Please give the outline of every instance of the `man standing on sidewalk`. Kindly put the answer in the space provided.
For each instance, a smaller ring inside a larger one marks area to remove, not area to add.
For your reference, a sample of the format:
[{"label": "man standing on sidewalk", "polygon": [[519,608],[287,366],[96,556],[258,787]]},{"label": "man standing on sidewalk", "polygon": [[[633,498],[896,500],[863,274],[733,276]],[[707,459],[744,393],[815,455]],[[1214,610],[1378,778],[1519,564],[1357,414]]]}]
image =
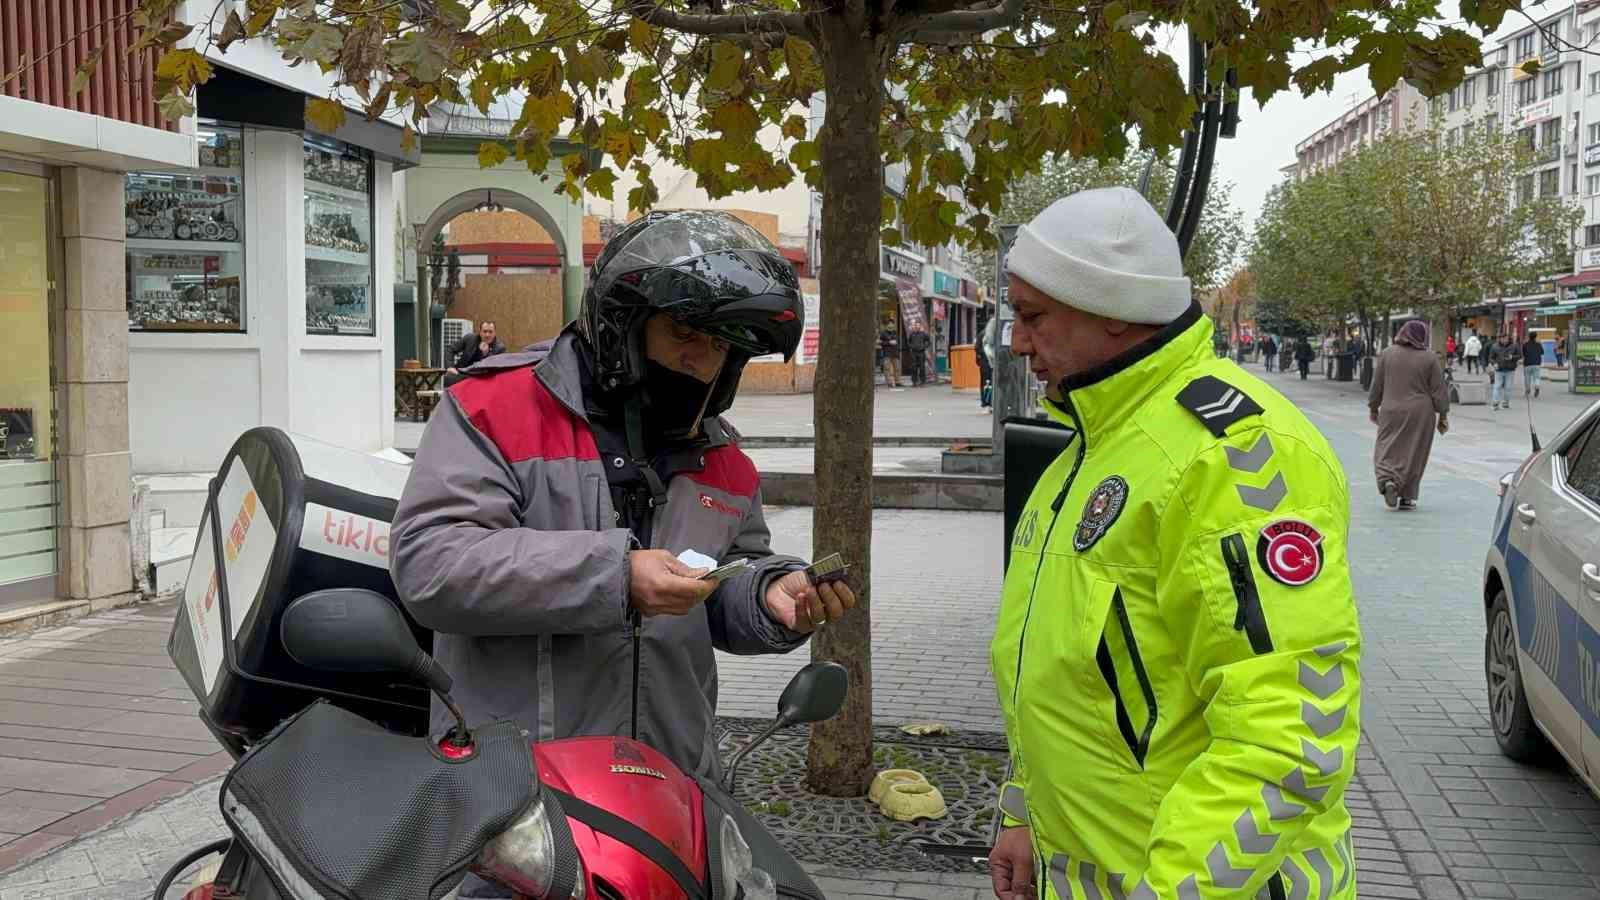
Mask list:
[{"label": "man standing on sidewalk", "polygon": [[1491,400],[1491,410],[1509,409],[1510,387],[1513,374],[1522,359],[1523,350],[1512,342],[1511,334],[1507,331],[1502,333],[1491,347],[1489,352],[1490,360],[1494,367]]},{"label": "man standing on sidewalk", "polygon": [[1274,337],[1270,335],[1266,335],[1263,340],[1262,345],[1262,351],[1264,356],[1265,366],[1265,371],[1270,372],[1274,371],[1277,362],[1278,346]]},{"label": "man standing on sidewalk", "polygon": [[878,352],[886,387],[899,388],[901,366],[899,338],[894,323],[890,321],[884,323],[878,339]]},{"label": "man standing on sidewalk", "polygon": [[1140,193],[1121,187],[1080,192],[1056,202],[1018,232],[1007,261],[1014,318],[1011,348],[1048,387],[1047,412],[1076,431],[1072,442],[1040,478],[1016,528],[990,657],[1014,767],[999,799],[1004,828],[988,861],[999,900],[1242,900],[1255,897],[1302,897],[1317,883],[1320,900],[1354,900],[1357,895],[1346,792],[1360,735],[1360,634],[1346,556],[1350,501],[1342,467],[1323,437],[1289,400],[1209,349],[1211,324],[1192,298],[1175,237]]},{"label": "man standing on sidewalk", "polygon": [[919,387],[925,384],[927,380],[927,354],[931,340],[924,326],[914,326],[912,331],[907,337],[907,349],[911,355],[911,370],[910,375],[913,386]]},{"label": "man standing on sidewalk", "polygon": [[1544,346],[1531,331],[1522,347],[1522,354],[1525,396],[1529,400],[1539,397],[1544,351]]}]

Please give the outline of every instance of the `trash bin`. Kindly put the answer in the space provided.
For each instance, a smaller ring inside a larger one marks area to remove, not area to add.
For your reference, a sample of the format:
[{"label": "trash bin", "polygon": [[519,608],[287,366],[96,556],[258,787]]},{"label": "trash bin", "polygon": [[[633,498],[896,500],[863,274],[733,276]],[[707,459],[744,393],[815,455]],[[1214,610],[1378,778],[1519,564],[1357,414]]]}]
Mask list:
[{"label": "trash bin", "polygon": [[1350,382],[1354,380],[1355,360],[1355,354],[1346,352],[1336,355],[1337,367],[1335,380],[1341,382]]}]

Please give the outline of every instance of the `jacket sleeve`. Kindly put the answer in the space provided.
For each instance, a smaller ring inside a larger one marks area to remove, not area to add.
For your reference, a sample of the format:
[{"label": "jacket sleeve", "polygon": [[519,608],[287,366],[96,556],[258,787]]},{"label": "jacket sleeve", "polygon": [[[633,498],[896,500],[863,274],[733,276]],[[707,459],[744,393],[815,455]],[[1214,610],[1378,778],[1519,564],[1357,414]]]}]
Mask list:
[{"label": "jacket sleeve", "polygon": [[716,648],[733,654],[748,655],[789,652],[804,643],[808,636],[791,630],[775,621],[767,611],[765,596],[768,587],[775,580],[806,565],[802,560],[773,553],[770,543],[770,532],[764,518],[759,487],[724,563],[742,557],[755,563],[752,569],[722,583],[707,600],[706,607],[713,643]]},{"label": "jacket sleeve", "polygon": [[626,528],[597,531],[540,531],[521,526],[521,511],[526,503],[519,478],[494,444],[466,418],[453,396],[448,393],[429,419],[393,522],[391,541],[391,573],[400,596],[419,623],[441,632],[472,635],[518,635],[548,633],[591,633],[624,628],[628,593],[628,552],[634,540]]},{"label": "jacket sleeve", "polygon": [[[1157,600],[1192,687],[1204,701],[1210,744],[1181,773],[1160,805],[1147,846],[1147,868],[1129,897],[1216,900],[1254,896],[1283,865],[1291,845],[1319,816],[1339,807],[1353,773],[1359,735],[1359,631],[1346,558],[1348,495],[1342,472],[1323,457],[1332,452],[1282,432],[1256,433],[1272,447],[1267,466],[1254,475],[1234,470],[1219,446],[1188,468],[1161,522]],[[1223,544],[1242,546],[1248,550],[1229,567]],[[1292,534],[1281,544],[1258,543],[1264,536]],[[1251,447],[1258,436],[1245,432],[1241,445]],[[1320,552],[1320,570],[1311,569],[1314,548]],[[1262,571],[1275,560],[1279,579]],[[1240,490],[1267,482],[1266,493]],[[1286,494],[1269,487],[1281,475]],[[1231,576],[1246,564],[1237,589]],[[1309,576],[1299,587],[1287,584]]]}]

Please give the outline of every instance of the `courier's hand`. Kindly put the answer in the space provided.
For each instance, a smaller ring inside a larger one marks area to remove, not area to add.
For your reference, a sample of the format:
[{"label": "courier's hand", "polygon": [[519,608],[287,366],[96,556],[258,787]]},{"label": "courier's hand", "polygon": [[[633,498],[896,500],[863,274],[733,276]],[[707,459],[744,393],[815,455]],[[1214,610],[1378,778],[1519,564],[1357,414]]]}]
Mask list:
[{"label": "courier's hand", "polygon": [[812,586],[804,571],[794,571],[772,582],[766,593],[765,602],[774,619],[792,631],[807,634],[830,621],[840,618],[856,604],[856,597],[848,584],[842,581]]},{"label": "courier's hand", "polygon": [[989,867],[995,896],[1000,900],[1030,900],[1037,895],[1034,883],[1034,859],[1030,827],[1013,827],[1003,829],[989,858]]},{"label": "courier's hand", "polygon": [[708,570],[689,567],[666,550],[652,549],[629,552],[630,580],[630,605],[644,616],[687,614],[706,599],[717,587],[716,582],[699,580]]},{"label": "courier's hand", "polygon": [[1449,425],[1447,417],[1441,416],[1438,421],[1437,426],[1438,434],[1443,435],[1449,431]]}]

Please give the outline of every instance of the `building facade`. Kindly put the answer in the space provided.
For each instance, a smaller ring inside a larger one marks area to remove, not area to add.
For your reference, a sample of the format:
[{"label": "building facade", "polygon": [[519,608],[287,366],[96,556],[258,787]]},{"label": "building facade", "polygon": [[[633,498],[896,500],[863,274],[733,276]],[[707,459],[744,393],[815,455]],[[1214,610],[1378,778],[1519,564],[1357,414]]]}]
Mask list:
[{"label": "building facade", "polygon": [[1418,130],[1426,126],[1428,113],[1427,103],[1419,91],[1405,81],[1400,81],[1386,95],[1369,97],[1295,145],[1295,163],[1283,170],[1293,177],[1301,177],[1330,166],[1373,139],[1392,132]]}]

